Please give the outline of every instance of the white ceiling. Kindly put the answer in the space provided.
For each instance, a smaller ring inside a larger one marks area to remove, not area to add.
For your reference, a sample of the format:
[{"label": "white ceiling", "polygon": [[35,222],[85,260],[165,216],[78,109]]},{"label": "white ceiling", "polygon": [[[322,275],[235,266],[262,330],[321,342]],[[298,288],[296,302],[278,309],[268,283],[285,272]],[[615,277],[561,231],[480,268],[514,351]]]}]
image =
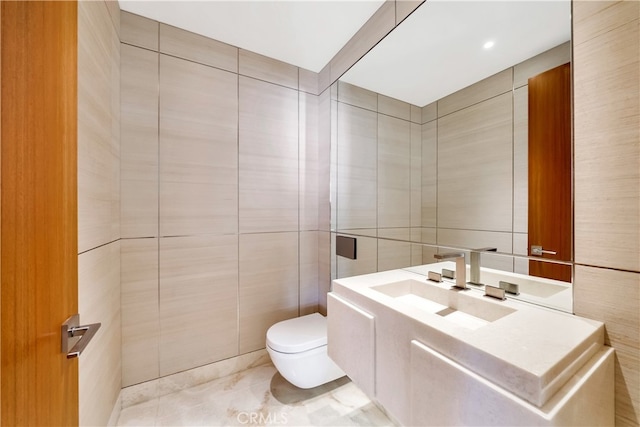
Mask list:
[{"label": "white ceiling", "polygon": [[[428,0],[342,77],[344,81],[419,106],[423,106],[569,40],[570,36],[570,0]],[[122,9],[316,72],[320,71],[382,4],[383,0],[160,0],[119,0]],[[492,49],[486,51],[482,46],[489,39],[496,43]]]},{"label": "white ceiling", "polygon": [[[448,1],[428,0],[343,76],[340,80],[419,106],[423,106],[569,40],[571,32],[570,9],[570,0],[538,1]],[[489,40],[496,42],[492,49],[487,50],[482,47]]]},{"label": "white ceiling", "polygon": [[382,4],[384,0],[246,0],[208,1],[120,0],[121,9],[196,33],[316,72],[320,71]]}]

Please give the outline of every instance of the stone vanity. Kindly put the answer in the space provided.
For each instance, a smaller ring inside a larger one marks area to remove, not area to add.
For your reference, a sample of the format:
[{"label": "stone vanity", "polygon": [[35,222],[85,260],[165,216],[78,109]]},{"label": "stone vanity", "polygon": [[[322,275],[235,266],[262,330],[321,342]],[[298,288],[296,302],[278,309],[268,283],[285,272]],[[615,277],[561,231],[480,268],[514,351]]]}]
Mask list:
[{"label": "stone vanity", "polygon": [[[328,354],[363,391],[384,408],[388,415],[403,425],[484,425],[527,426],[614,425],[614,350],[604,345],[604,327],[602,323],[511,299],[503,301],[486,297],[479,290],[452,290],[450,283],[428,282],[424,275],[403,269],[335,280],[328,301]],[[450,269],[450,263],[430,264],[430,269],[438,272],[443,265]]]}]

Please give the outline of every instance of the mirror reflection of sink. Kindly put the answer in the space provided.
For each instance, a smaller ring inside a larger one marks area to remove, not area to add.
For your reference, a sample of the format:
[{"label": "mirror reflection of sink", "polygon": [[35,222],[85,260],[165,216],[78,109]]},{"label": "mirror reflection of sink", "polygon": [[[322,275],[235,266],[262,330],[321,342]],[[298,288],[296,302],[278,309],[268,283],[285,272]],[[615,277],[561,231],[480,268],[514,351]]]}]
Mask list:
[{"label": "mirror reflection of sink", "polygon": [[398,301],[426,312],[436,314],[457,325],[470,329],[477,329],[489,323],[515,312],[515,309],[494,302],[473,297],[464,293],[467,291],[455,291],[416,280],[411,279],[372,287],[371,289],[391,297]]}]

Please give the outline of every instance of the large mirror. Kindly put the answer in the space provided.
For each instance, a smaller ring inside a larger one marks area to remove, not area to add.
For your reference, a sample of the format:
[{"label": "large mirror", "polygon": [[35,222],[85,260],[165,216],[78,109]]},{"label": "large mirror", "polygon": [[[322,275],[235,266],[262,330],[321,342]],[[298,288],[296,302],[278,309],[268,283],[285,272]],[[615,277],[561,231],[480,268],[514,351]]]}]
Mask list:
[{"label": "large mirror", "polygon": [[[570,64],[571,1],[429,1],[425,2],[332,86],[332,147],[331,180],[332,232],[358,237],[359,261],[335,258],[334,278],[434,263],[434,252],[452,249],[495,248],[498,254],[483,253],[481,266],[529,277],[536,276],[567,284],[571,281],[571,131]],[[535,80],[544,77],[553,69],[567,82],[559,87]],[[530,137],[544,140],[550,146],[530,149]],[[557,96],[566,100],[566,115],[556,112]],[[551,156],[558,157],[556,147],[564,145],[569,155],[560,155],[560,166]],[[537,94],[540,86],[553,93],[550,100]],[[539,187],[540,176],[547,177],[547,187]],[[552,124],[544,113],[554,119],[560,117],[561,123]],[[531,254],[532,246],[539,246],[542,253]],[[530,106],[542,114],[530,116]],[[547,206],[562,206],[560,210],[549,211]],[[559,271],[546,271],[547,264]],[[560,134],[563,141],[549,138]]]}]

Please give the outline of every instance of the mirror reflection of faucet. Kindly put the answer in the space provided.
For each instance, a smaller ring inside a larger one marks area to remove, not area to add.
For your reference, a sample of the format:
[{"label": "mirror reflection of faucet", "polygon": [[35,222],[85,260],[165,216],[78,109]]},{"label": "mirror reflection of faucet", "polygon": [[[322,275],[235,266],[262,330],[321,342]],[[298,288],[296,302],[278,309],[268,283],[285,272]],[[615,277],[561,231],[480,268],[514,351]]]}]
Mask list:
[{"label": "mirror reflection of faucet", "polygon": [[496,252],[498,248],[492,247],[486,247],[484,248],[474,249],[470,251],[470,279],[468,284],[480,286],[485,285],[481,282],[480,271],[480,260],[482,252]]}]

